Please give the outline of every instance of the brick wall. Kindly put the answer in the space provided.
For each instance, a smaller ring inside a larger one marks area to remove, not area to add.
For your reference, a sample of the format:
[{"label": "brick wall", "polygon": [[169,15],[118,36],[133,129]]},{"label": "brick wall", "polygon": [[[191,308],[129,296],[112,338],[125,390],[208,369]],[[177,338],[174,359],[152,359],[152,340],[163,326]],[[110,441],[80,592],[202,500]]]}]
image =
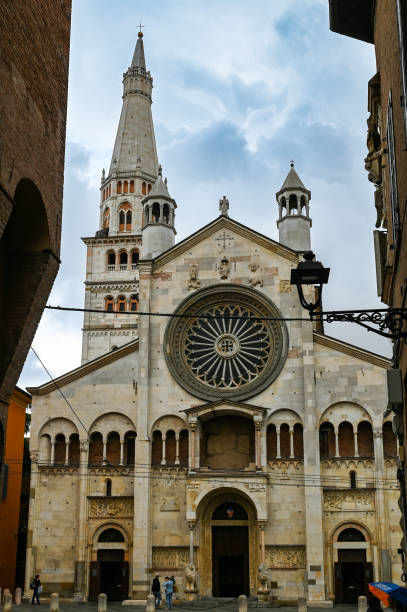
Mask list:
[{"label": "brick wall", "polygon": [[6,411],[9,397],[17,381],[57,272],[60,246],[66,121],[71,9],[71,0],[6,0],[0,4],[0,89],[8,94],[0,96],[0,411]]}]

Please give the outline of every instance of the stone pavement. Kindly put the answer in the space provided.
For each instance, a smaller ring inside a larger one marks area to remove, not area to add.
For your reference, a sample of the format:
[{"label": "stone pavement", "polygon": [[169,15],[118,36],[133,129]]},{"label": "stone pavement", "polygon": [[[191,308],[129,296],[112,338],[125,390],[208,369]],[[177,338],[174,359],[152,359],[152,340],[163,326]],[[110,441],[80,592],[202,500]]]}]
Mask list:
[{"label": "stone pavement", "polygon": [[[193,607],[185,603],[176,603],[173,608],[175,612],[179,610],[202,612],[206,612],[206,610],[215,610],[218,612],[237,612],[237,600],[232,601],[215,605],[209,600],[202,600],[196,602]],[[60,612],[97,612],[97,602],[88,602],[83,604],[79,604],[60,602]],[[123,606],[118,602],[108,602],[107,607],[107,612],[130,612],[134,610],[138,612],[145,610],[145,606]],[[297,607],[285,606],[269,608],[262,606],[257,609],[262,612],[277,612],[297,612]],[[334,612],[357,612],[357,605],[340,604],[328,609]],[[18,606],[13,605],[13,612],[33,612],[36,608],[30,604],[25,603]],[[249,602],[248,608],[249,612],[256,612],[257,606],[257,602]],[[323,609],[310,607],[307,612],[323,612]],[[40,605],[44,610],[49,610],[49,602],[45,601]],[[163,606],[162,610],[166,610]]]}]

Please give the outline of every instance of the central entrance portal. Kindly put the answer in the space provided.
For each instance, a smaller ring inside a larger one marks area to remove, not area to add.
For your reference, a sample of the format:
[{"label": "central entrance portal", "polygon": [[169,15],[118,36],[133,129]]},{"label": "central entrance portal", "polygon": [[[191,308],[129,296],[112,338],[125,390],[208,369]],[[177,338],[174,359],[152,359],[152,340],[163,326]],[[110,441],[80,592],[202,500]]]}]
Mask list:
[{"label": "central entrance portal", "polygon": [[222,503],[214,512],[212,518],[212,562],[213,596],[218,597],[237,597],[242,594],[249,595],[249,552],[248,519],[247,514],[243,507],[235,503]]}]

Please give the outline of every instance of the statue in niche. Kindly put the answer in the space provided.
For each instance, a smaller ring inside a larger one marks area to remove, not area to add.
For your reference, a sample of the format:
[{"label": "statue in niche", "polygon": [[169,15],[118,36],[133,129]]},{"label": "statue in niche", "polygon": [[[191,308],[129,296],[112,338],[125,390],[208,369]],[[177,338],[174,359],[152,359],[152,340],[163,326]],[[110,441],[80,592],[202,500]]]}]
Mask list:
[{"label": "statue in niche", "polygon": [[186,565],[185,570],[185,578],[186,582],[185,591],[187,592],[191,592],[195,591],[196,587],[196,569],[194,565],[190,563]]},{"label": "statue in niche", "polygon": [[198,271],[199,269],[198,264],[190,264],[189,269],[189,274],[188,289],[197,289],[199,288],[201,283],[198,277]]},{"label": "statue in niche", "polygon": [[258,572],[258,592],[261,593],[268,593],[269,591],[270,572],[268,567],[264,564],[263,563],[259,565]]},{"label": "statue in niche", "polygon": [[221,213],[221,217],[222,216],[228,217],[229,202],[225,195],[219,202],[219,209]]},{"label": "statue in niche", "polygon": [[257,261],[251,261],[249,264],[249,268],[251,275],[250,273],[249,281],[252,286],[263,286],[263,278],[262,271],[260,265]]},{"label": "statue in niche", "polygon": [[229,260],[225,257],[223,257],[221,261],[219,266],[219,270],[220,278],[222,279],[226,279],[229,277],[230,271],[230,265]]}]

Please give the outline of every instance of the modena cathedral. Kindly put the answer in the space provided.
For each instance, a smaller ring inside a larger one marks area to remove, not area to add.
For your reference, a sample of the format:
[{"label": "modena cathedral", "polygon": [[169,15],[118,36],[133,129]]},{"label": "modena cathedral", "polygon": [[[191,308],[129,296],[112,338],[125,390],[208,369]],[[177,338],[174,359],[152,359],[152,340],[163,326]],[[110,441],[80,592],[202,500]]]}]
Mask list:
[{"label": "modena cathedral", "polygon": [[[99,227],[94,236],[83,238],[87,248],[82,365],[53,381],[29,390],[33,397],[30,447],[32,466],[26,581],[26,594],[33,575],[40,574],[45,593],[54,592],[78,602],[95,599],[101,591],[112,601],[145,599],[154,574],[175,575],[179,599],[190,601],[204,597],[234,597],[242,594],[279,604],[304,597],[314,606],[329,607],[334,602],[354,602],[372,580],[400,580],[401,565],[398,553],[401,535],[396,478],[397,443],[389,420],[385,418],[388,359],[330,337],[311,322],[290,282],[290,273],[310,248],[310,190],[303,184],[292,164],[277,196],[279,241],[261,234],[231,217],[227,198],[222,198],[211,222],[175,244],[175,203],[158,162],[151,110],[153,80],[145,64],[143,36],[139,33],[132,61],[123,78],[123,104],[109,171],[101,175]],[[169,313],[176,316],[149,316],[144,313]]]}]

